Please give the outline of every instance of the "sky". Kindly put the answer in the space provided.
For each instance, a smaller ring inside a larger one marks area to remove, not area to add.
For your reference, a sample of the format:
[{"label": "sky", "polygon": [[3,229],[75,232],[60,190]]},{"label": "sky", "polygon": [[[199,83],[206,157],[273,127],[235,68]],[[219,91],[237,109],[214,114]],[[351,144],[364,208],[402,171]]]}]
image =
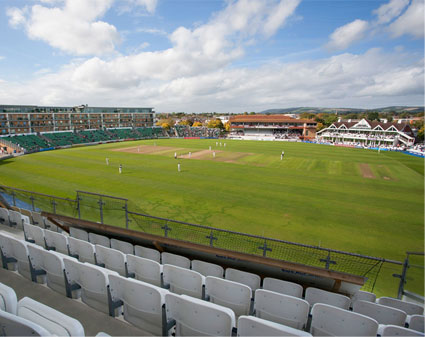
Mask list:
[{"label": "sky", "polygon": [[209,112],[234,113],[301,106],[371,108],[397,105],[424,106],[424,0],[144,0],[0,0],[0,104],[19,104],[61,106],[73,106],[84,104],[92,106],[152,107],[158,112]]}]

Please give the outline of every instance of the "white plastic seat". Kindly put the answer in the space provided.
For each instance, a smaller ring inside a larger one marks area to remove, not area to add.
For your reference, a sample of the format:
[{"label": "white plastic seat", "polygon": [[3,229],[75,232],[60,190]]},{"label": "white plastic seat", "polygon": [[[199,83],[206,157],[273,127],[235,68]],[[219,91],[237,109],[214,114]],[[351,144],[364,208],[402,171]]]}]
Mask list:
[{"label": "white plastic seat", "polygon": [[208,276],[212,276],[216,277],[223,278],[224,274],[224,268],[216,264],[206,262],[198,260],[193,260],[192,263],[192,270],[199,272],[201,274],[206,277]]},{"label": "white plastic seat", "polygon": [[287,326],[280,324],[256,317],[252,316],[239,316],[238,323],[237,336],[302,336],[312,336],[310,333]]},{"label": "white plastic seat", "polygon": [[19,211],[21,213],[21,217],[25,217],[24,216],[28,219],[24,219],[24,222],[31,224],[33,224],[32,215],[32,211],[29,210],[24,208],[20,208]]},{"label": "white plastic seat", "polygon": [[393,298],[389,297],[379,297],[376,302],[379,304],[392,307],[403,311],[407,313],[407,315],[423,315],[424,311],[424,308],[419,305],[413,303],[407,302]]},{"label": "white plastic seat", "polygon": [[40,283],[46,283],[46,273],[44,267],[44,262],[43,253],[45,250],[44,248],[32,243],[26,243],[26,245],[30,262],[31,263],[30,268],[31,277],[32,281]]},{"label": "white plastic seat", "polygon": [[56,232],[49,230],[44,230],[44,234],[46,246],[47,249],[56,251],[57,252],[68,255],[69,252],[68,247],[68,238],[66,235]]},{"label": "white plastic seat", "polygon": [[312,336],[376,336],[378,329],[378,322],[375,320],[366,316],[333,306],[327,304],[317,303],[313,305],[311,313],[312,314],[311,329]]},{"label": "white plastic seat", "polygon": [[[17,262],[13,255],[12,239],[15,239],[9,235],[0,232],[0,248],[2,260],[2,264],[3,268],[8,269],[12,267],[12,270],[16,270],[17,266]],[[10,266],[11,263],[12,266]]]},{"label": "white plastic seat", "polygon": [[174,265],[183,268],[190,269],[190,261],[188,258],[179,255],[166,252],[162,252],[161,255],[161,260],[163,265],[168,264]]},{"label": "white plastic seat", "polygon": [[12,252],[12,257],[16,259],[17,261],[17,269],[20,274],[30,280],[32,280],[31,275],[29,263],[29,258],[27,246],[27,242],[12,238],[9,238],[11,244]]},{"label": "white plastic seat", "polygon": [[405,312],[401,310],[371,302],[358,300],[353,305],[353,311],[375,319],[379,324],[392,325],[404,326],[405,321],[407,316]]},{"label": "white plastic seat", "polygon": [[360,291],[359,289],[351,298],[351,308],[355,302],[359,300],[371,302],[375,303],[376,299],[376,295],[373,293],[365,291]]},{"label": "white plastic seat", "polygon": [[69,237],[68,239],[69,251],[69,255],[70,255],[77,258],[80,262],[87,262],[93,264],[95,264],[95,246],[87,241],[81,240],[73,237]]},{"label": "white plastic seat", "polygon": [[64,276],[65,280],[66,296],[70,298],[79,299],[81,296],[81,287],[79,283],[79,277],[80,271],[79,267],[83,264],[74,258],[65,259],[64,257],[63,261],[64,265]]},{"label": "white plastic seat", "polygon": [[164,285],[168,285],[171,292],[181,295],[183,294],[202,299],[203,293],[203,286],[205,281],[205,277],[199,273],[195,271],[184,268],[178,267],[173,265],[165,264],[163,267],[163,277]]},{"label": "white plastic seat", "polygon": [[263,283],[263,289],[275,292],[286,295],[302,298],[303,288],[302,286],[296,283],[277,279],[273,278],[264,278]]},{"label": "white plastic seat", "polygon": [[321,303],[326,304],[337,307],[343,309],[349,309],[351,301],[349,297],[331,292],[323,290],[316,288],[310,287],[306,289],[305,296],[305,300],[312,306],[317,303]]},{"label": "white plastic seat", "polygon": [[109,282],[108,275],[119,275],[116,272],[90,264],[77,262],[79,261],[69,259],[64,261],[65,268],[70,281],[78,284],[81,288],[81,297],[82,301],[91,307],[105,313],[109,313],[109,306],[107,289]]},{"label": "white plastic seat", "polygon": [[184,295],[178,295],[169,293],[165,295],[166,313],[167,321],[175,320],[176,324],[176,336],[231,336],[232,330],[235,326],[235,316],[232,310],[218,305]]},{"label": "white plastic seat", "polygon": [[123,302],[124,319],[134,325],[154,335],[162,335],[163,320],[162,307],[165,302],[165,295],[168,291],[152,285],[129,278],[125,278],[120,276],[109,275],[109,285],[111,294],[111,298],[114,302],[120,300]]},{"label": "white plastic seat", "polygon": [[51,335],[62,336],[84,336],[84,329],[79,321],[56,310],[48,306],[27,297],[25,297],[18,302],[18,316],[22,317],[39,325],[49,331]]},{"label": "white plastic seat", "polygon": [[299,298],[262,289],[257,289],[255,293],[255,300],[254,305],[256,318],[257,317],[281,324],[297,329],[304,329],[306,326],[310,307],[308,302]]},{"label": "white plastic seat", "polygon": [[22,225],[25,224],[30,224],[31,226],[31,220],[29,216],[22,214],[21,215]]},{"label": "white plastic seat", "polygon": [[415,330],[402,327],[394,325],[387,325],[383,327],[381,336],[424,336],[424,333]]},{"label": "white plastic seat", "polygon": [[149,259],[129,254],[126,255],[127,261],[127,266],[128,274],[138,280],[146,282],[154,285],[160,287],[161,285],[161,280],[162,266],[157,262]]},{"label": "white plastic seat", "polygon": [[154,249],[149,248],[137,245],[134,247],[135,253],[135,255],[144,258],[149,259],[155,261],[159,263],[161,262],[161,255],[159,251]]},{"label": "white plastic seat", "polygon": [[425,317],[422,315],[411,315],[409,323],[409,329],[412,329],[424,333],[424,323]]},{"label": "white plastic seat", "polygon": [[71,237],[81,240],[85,241],[89,241],[88,235],[87,231],[78,228],[72,227],[70,227],[70,231],[69,232]]},{"label": "white plastic seat", "polygon": [[231,268],[227,268],[225,272],[225,279],[232,281],[241,283],[246,285],[250,287],[254,294],[255,290],[256,290],[260,288],[261,278],[256,274],[246,272]]},{"label": "white plastic seat", "polygon": [[34,212],[33,210],[32,215],[33,222],[32,224],[36,226],[40,227],[44,229],[45,227],[45,222],[44,217],[40,214],[42,213]]},{"label": "white plastic seat", "polygon": [[23,220],[21,215],[19,212],[11,210],[9,210],[9,225],[12,227],[16,227],[20,229],[22,229],[24,220]]},{"label": "white plastic seat", "polygon": [[125,254],[133,254],[134,256],[134,246],[130,243],[112,238],[110,241],[111,247],[113,249],[119,250],[120,251]]},{"label": "white plastic seat", "polygon": [[211,302],[228,308],[232,309],[237,317],[242,315],[246,315],[250,314],[252,292],[250,287],[246,285],[228,280],[223,279],[210,276],[205,278],[205,298]]},{"label": "white plastic seat", "polygon": [[0,284],[0,311],[5,311],[12,314],[16,315],[17,311],[17,297],[15,291],[11,288],[1,283]]},{"label": "white plastic seat", "polygon": [[3,225],[9,225],[9,211],[7,209],[0,207],[0,224]]},{"label": "white plastic seat", "polygon": [[60,253],[53,251],[49,251],[45,250],[42,252],[43,260],[43,269],[46,273],[47,286],[52,289],[64,295],[67,295],[64,273],[65,266],[64,265],[64,259],[71,259],[71,258]]},{"label": "white plastic seat", "polygon": [[46,229],[56,232],[60,232],[62,231],[57,225],[52,222],[47,218],[44,219],[45,229]]},{"label": "white plastic seat", "polygon": [[101,266],[114,271],[125,277],[126,275],[126,255],[120,251],[100,245],[96,244],[95,246],[96,252],[96,263]]},{"label": "white plastic seat", "polygon": [[23,227],[26,238],[27,241],[32,242],[44,248],[45,248],[44,231],[43,229],[37,226],[32,225],[28,224],[24,224]]},{"label": "white plastic seat", "polygon": [[95,245],[98,245],[110,248],[110,240],[108,237],[90,232],[88,235],[89,239],[89,242]]},{"label": "white plastic seat", "polygon": [[51,333],[39,325],[33,322],[13,314],[0,310],[0,323],[1,331],[2,335],[7,336],[37,336],[50,337]]}]

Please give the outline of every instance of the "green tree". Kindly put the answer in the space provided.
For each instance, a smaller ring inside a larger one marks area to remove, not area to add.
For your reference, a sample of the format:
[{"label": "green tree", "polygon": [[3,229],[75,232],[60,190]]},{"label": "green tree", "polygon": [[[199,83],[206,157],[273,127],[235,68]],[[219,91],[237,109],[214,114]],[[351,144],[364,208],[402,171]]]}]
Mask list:
[{"label": "green tree", "polygon": [[423,141],[424,139],[424,135],[425,129],[424,131],[424,126],[422,126],[418,131],[417,136],[418,140]]},{"label": "green tree", "polygon": [[183,120],[178,123],[180,125],[185,125],[190,126],[193,124],[188,120]]},{"label": "green tree", "polygon": [[162,126],[162,124],[165,124],[163,123],[170,125],[170,127],[174,126],[175,124],[175,122],[170,118],[166,119],[161,119],[155,124],[158,126]]},{"label": "green tree", "polygon": [[330,115],[326,116],[325,120],[325,124],[328,126],[335,122],[337,122],[338,118],[339,117],[333,114],[328,114]]},{"label": "green tree", "polygon": [[300,114],[300,118],[303,119],[314,119],[316,116],[316,114],[307,112],[304,112]]},{"label": "green tree", "polygon": [[424,124],[424,121],[422,120],[416,120],[418,121],[413,121],[411,124],[412,127],[421,130],[419,129],[423,128]]},{"label": "green tree", "polygon": [[220,119],[216,119],[214,120],[210,120],[207,125],[208,128],[215,128],[224,129],[224,126],[221,120]]},{"label": "green tree", "polygon": [[316,131],[319,131],[325,127],[324,124],[323,124],[319,122],[318,124],[317,122],[317,126]]},{"label": "green tree", "polygon": [[255,115],[257,113],[253,112],[250,112],[249,115]]},{"label": "green tree", "polygon": [[169,123],[165,122],[161,124],[161,127],[166,130],[168,130],[172,127],[171,126]]},{"label": "green tree", "polygon": [[369,112],[367,115],[367,119],[371,121],[377,120],[378,122],[379,120],[379,113],[375,111],[371,111],[373,112]]}]

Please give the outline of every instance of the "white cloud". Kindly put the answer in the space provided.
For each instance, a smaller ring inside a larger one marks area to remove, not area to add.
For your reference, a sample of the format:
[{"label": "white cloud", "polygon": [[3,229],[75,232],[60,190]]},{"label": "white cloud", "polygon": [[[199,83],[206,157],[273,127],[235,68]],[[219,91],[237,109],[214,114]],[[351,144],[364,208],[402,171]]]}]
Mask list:
[{"label": "white cloud", "polygon": [[159,35],[165,36],[168,35],[166,31],[160,29],[150,28],[138,28],[136,31],[140,33],[146,33],[150,34]]},{"label": "white cloud", "polygon": [[4,59],[5,59],[5,57],[0,55],[0,61]]},{"label": "white cloud", "polygon": [[272,9],[272,11],[269,16],[265,24],[263,29],[266,36],[271,36],[284,24],[288,17],[292,15],[299,4],[301,0],[282,0],[279,5]]},{"label": "white cloud", "polygon": [[424,0],[413,0],[407,10],[390,25],[389,29],[395,38],[406,34],[408,35],[412,35],[417,38],[424,38],[424,16],[425,12],[424,7]]},{"label": "white cloud", "polygon": [[[159,0],[118,0],[117,3],[119,4],[118,11],[119,14],[130,13],[137,15],[152,15],[155,13],[158,1]],[[143,10],[142,12],[138,11],[137,9],[139,9],[142,8]],[[133,10],[136,9],[136,12]]]},{"label": "white cloud", "polygon": [[29,37],[36,40],[42,40],[54,47],[71,54],[80,55],[98,55],[114,51],[116,45],[120,40],[119,35],[115,27],[103,21],[96,20],[103,16],[107,10],[111,7],[113,0],[66,0],[62,7],[47,7],[40,5],[33,5],[31,9],[23,10],[16,8],[10,8],[7,12],[9,19],[9,23],[13,28],[23,24]]},{"label": "white cloud", "polygon": [[9,18],[9,24],[14,28],[16,28],[21,25],[25,24],[26,20],[25,16],[26,8],[22,9],[16,8],[7,8],[6,13]]},{"label": "white cloud", "polygon": [[330,36],[330,40],[327,45],[328,48],[332,50],[342,50],[347,48],[353,43],[363,38],[367,30],[369,25],[367,21],[357,19],[357,20],[351,22],[347,24],[336,29]]},{"label": "white cloud", "polygon": [[419,38],[424,36],[424,0],[411,0],[410,5],[404,13],[403,12],[408,5],[410,0],[390,0],[389,2],[382,5],[372,12],[376,15],[376,19],[369,22],[358,19],[338,28],[330,35],[330,39],[326,46],[331,50],[343,50],[347,48],[353,43],[363,38],[368,30],[372,35],[382,29],[390,31],[395,38],[405,34],[409,34]]},{"label": "white cloud", "polygon": [[157,0],[130,0],[137,5],[145,7],[148,13],[152,14],[155,12],[157,4]]},{"label": "white cloud", "polygon": [[401,14],[405,7],[409,4],[409,0],[391,0],[390,2],[382,5],[377,9],[373,12],[377,17],[377,23],[379,24],[383,24],[388,23]]},{"label": "white cloud", "polygon": [[[120,68],[126,66],[136,70],[138,60],[132,57],[115,64],[102,63],[97,57],[85,62],[80,61],[70,64],[57,73],[49,73],[26,83],[16,83],[6,82],[0,83],[0,101],[12,103],[31,104],[74,105],[81,102],[94,106],[98,105],[153,106],[159,111],[180,111],[195,112],[206,111],[241,112],[247,109],[257,111],[275,107],[306,106],[330,106],[373,107],[381,105],[420,105],[423,101],[424,79],[424,61],[421,59],[412,64],[407,61],[408,54],[387,54],[377,49],[373,49],[363,54],[357,55],[347,53],[319,60],[288,63],[274,63],[258,68],[233,68],[221,67],[187,75],[177,76],[173,78],[145,78],[142,73],[134,72],[122,76]],[[153,57],[150,65],[158,69],[165,66],[164,60]],[[82,74],[89,74],[82,82]]]},{"label": "white cloud", "polygon": [[[313,61],[286,63],[276,61],[258,68],[251,67],[243,68],[231,66],[233,61],[243,56],[245,46],[274,32],[281,27],[295,11],[299,1],[292,0],[274,1],[241,0],[229,2],[223,10],[215,14],[209,21],[194,28],[179,27],[169,36],[171,47],[162,51],[148,52],[144,51],[129,55],[115,55],[107,60],[97,57],[86,59],[76,59],[56,72],[39,73],[35,79],[17,83],[0,81],[0,101],[21,104],[75,105],[82,102],[94,105],[154,106],[157,111],[230,111],[263,110],[269,108],[305,105],[332,106],[367,106],[407,104],[421,104],[423,100],[424,79],[423,58],[411,64],[408,59],[414,58],[401,50],[389,55],[375,49],[359,55],[347,53]],[[361,37],[367,29],[368,22],[357,20],[336,30],[333,35],[334,48],[343,48]],[[84,21],[94,23],[109,8],[104,1],[103,6],[83,15]],[[77,0],[75,9],[67,7],[46,9],[76,13],[81,8]],[[148,46],[141,41],[140,49]],[[25,25],[32,20],[26,19]],[[398,79],[395,84],[392,78]]]}]

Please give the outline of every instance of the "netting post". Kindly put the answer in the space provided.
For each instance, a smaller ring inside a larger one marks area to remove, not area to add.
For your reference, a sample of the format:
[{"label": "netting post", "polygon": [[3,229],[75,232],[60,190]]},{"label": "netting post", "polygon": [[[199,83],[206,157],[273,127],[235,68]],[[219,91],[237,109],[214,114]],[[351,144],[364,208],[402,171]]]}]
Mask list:
[{"label": "netting post", "polygon": [[258,249],[263,250],[263,257],[266,257],[267,251],[272,251],[272,249],[267,247],[267,243],[265,239],[264,241],[264,245],[259,247],[258,248]]},{"label": "netting post", "polygon": [[34,199],[35,199],[33,195],[31,194],[30,198],[32,207],[32,211],[35,211],[34,203]]},{"label": "netting post", "polygon": [[210,242],[210,245],[212,248],[214,240],[218,240],[217,236],[216,238],[215,236],[214,238],[213,231],[211,231],[210,235],[206,236],[206,238],[208,238]]},{"label": "netting post", "polygon": [[330,251],[328,251],[328,255],[327,255],[326,259],[320,259],[320,262],[324,262],[326,263],[325,265],[325,269],[329,269],[331,263],[332,264],[336,264],[336,261],[331,260],[330,255]]},{"label": "netting post", "polygon": [[100,219],[102,225],[103,223],[103,206],[104,204],[102,200],[102,197],[100,197],[98,201],[100,214]]},{"label": "netting post", "polygon": [[55,215],[56,213],[56,206],[57,204],[55,200],[53,198],[51,201],[53,212]]},{"label": "netting post", "polygon": [[13,206],[16,206],[16,198],[15,193],[12,189],[11,195],[12,193]]},{"label": "netting post", "polygon": [[126,227],[127,230],[129,225],[128,209],[128,204],[126,199],[125,203],[125,207],[124,205],[125,211]]},{"label": "netting post", "polygon": [[77,199],[76,197],[77,202],[78,218],[81,219],[80,204],[80,199],[79,192],[77,192]]},{"label": "netting post", "polygon": [[164,237],[168,237],[168,231],[170,231],[173,229],[169,227],[168,226],[168,222],[166,222],[165,226],[163,226],[160,228],[164,230]]},{"label": "netting post", "polygon": [[406,282],[406,278],[407,270],[409,267],[409,256],[408,254],[403,264],[403,267],[401,275],[399,274],[394,274],[391,276],[395,277],[400,278],[400,281],[398,289],[398,293],[397,298],[400,299],[401,299],[404,291],[404,286]]}]

